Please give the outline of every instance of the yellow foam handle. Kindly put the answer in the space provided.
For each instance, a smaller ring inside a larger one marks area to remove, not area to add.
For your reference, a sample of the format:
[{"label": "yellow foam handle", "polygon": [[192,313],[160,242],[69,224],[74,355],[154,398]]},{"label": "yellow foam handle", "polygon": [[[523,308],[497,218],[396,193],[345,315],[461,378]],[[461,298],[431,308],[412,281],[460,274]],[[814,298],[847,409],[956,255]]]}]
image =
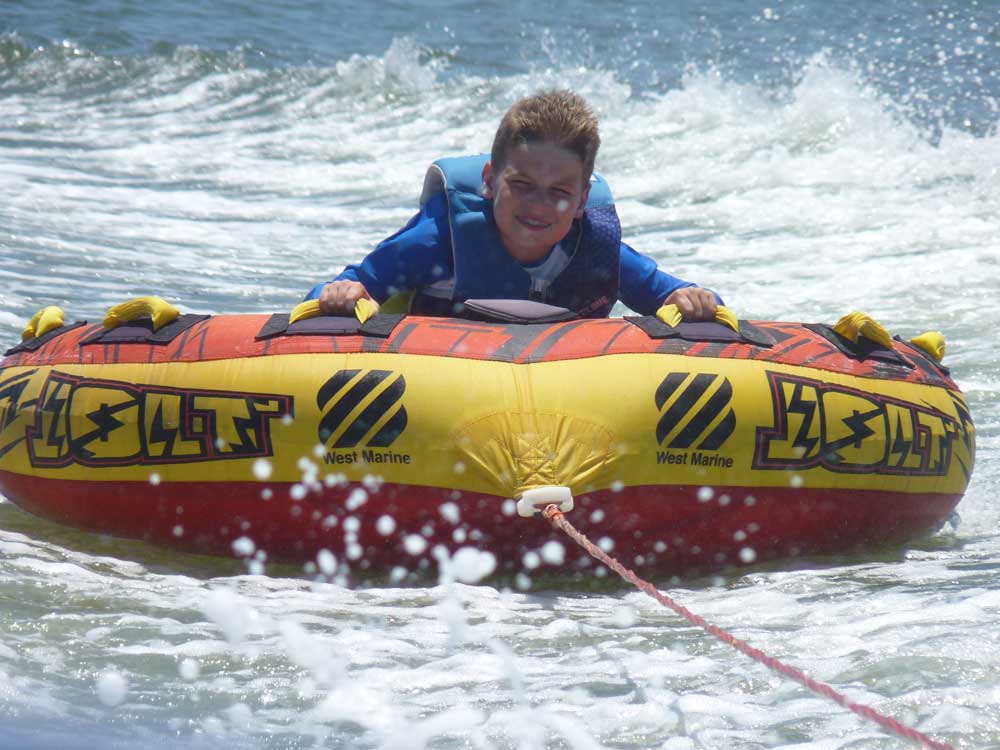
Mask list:
[{"label": "yellow foam handle", "polygon": [[894,344],[891,336],[883,326],[863,312],[854,311],[844,316],[834,325],[833,330],[840,335],[856,343],[862,337],[889,349],[894,349]]},{"label": "yellow foam handle", "polygon": [[739,331],[739,324],[736,315],[728,308],[724,306],[717,306],[716,310],[715,321],[728,327],[732,330],[738,333]]},{"label": "yellow foam handle", "polygon": [[358,319],[362,324],[379,311],[379,305],[371,299],[365,298],[360,298],[355,304],[354,312]]},{"label": "yellow foam handle", "polygon": [[[321,315],[319,299],[311,299],[300,303],[292,310],[289,316],[289,324]],[[354,311],[355,315],[360,323],[363,323],[379,311],[379,305],[369,298],[361,298],[356,301]]]},{"label": "yellow foam handle", "polygon": [[682,320],[682,316],[677,305],[673,304],[664,304],[656,311],[656,317],[666,324],[672,327],[676,327]]},{"label": "yellow foam handle", "polygon": [[37,338],[43,335],[49,331],[60,327],[64,325],[64,311],[59,306],[46,306],[35,313],[23,330],[21,338],[24,341],[33,338]]},{"label": "yellow foam handle", "polygon": [[[657,310],[656,317],[666,324],[675,327],[683,320],[680,310],[676,304],[663,305]],[[728,327],[738,333],[739,327],[738,320],[733,312],[729,308],[722,306],[717,306],[714,321]]]},{"label": "yellow foam handle", "polygon": [[108,310],[103,321],[104,327],[110,329],[139,318],[148,317],[152,319],[154,331],[176,319],[180,314],[178,309],[158,296],[147,296],[132,299],[114,306]]},{"label": "yellow foam handle", "polygon": [[929,354],[934,360],[940,362],[943,358],[945,353],[946,347],[945,339],[942,333],[935,331],[927,331],[911,339],[909,342],[918,347]]},{"label": "yellow foam handle", "polygon": [[320,303],[319,299],[309,299],[298,304],[294,307],[289,315],[289,325],[298,321],[320,316]]}]

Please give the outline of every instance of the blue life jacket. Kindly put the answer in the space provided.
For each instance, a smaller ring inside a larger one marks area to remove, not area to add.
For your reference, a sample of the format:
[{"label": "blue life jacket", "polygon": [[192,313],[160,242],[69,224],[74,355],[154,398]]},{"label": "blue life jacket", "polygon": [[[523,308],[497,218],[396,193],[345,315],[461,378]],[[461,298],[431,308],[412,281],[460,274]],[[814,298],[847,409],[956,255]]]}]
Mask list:
[{"label": "blue life jacket", "polygon": [[591,178],[591,186],[583,217],[575,222],[562,244],[571,261],[540,296],[532,296],[531,276],[504,248],[493,217],[493,201],[483,198],[481,192],[483,168],[489,155],[439,159],[434,162],[426,174],[420,201],[422,206],[435,195],[443,192],[447,200],[454,262],[454,287],[451,300],[445,300],[418,289],[410,306],[412,313],[450,315],[456,311],[456,304],[468,299],[532,299],[573,310],[582,317],[606,317],[616,302],[619,288],[621,229],[610,190],[605,180],[595,173]]}]

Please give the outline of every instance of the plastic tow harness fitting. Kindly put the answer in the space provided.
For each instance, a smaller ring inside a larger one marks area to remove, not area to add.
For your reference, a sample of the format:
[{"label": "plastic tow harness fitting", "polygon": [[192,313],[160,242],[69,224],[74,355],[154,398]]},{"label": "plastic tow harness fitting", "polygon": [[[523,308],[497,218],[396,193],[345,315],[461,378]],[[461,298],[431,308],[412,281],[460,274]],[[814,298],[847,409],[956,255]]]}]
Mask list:
[{"label": "plastic tow harness fitting", "polygon": [[524,491],[518,499],[516,505],[518,514],[523,517],[531,517],[541,512],[547,505],[557,505],[559,510],[565,513],[574,509],[574,502],[570,487],[551,485],[532,488]]}]

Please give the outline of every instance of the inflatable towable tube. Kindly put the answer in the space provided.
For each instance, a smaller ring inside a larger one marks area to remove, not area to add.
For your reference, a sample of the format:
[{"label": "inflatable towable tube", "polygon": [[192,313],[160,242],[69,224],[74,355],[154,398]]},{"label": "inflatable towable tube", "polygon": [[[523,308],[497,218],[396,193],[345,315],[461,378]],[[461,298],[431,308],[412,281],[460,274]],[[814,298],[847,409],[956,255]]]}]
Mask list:
[{"label": "inflatable towable tube", "polygon": [[[568,518],[633,569],[666,575],[720,569],[755,561],[901,542],[933,530],[946,520],[967,486],[975,455],[974,429],[966,401],[939,360],[944,341],[933,334],[912,344],[891,337],[864,315],[847,316],[836,326],[754,321],[683,323],[665,307],[657,317],[578,320],[564,310],[530,303],[468,302],[465,319],[376,314],[362,322],[355,318],[272,315],[181,315],[164,303],[146,300],[112,311],[105,324],[64,323],[60,314],[39,315],[0,365],[0,493],[31,513],[78,527],[192,551],[232,555],[247,547],[233,542],[247,538],[271,560],[312,560],[325,549],[355,570],[416,569],[438,544],[452,550],[469,544],[496,554],[501,569],[517,568],[524,555],[556,537],[546,522],[518,516],[516,501],[541,488],[554,488],[576,502]],[[569,571],[591,564],[582,552],[569,551],[564,564]]]}]

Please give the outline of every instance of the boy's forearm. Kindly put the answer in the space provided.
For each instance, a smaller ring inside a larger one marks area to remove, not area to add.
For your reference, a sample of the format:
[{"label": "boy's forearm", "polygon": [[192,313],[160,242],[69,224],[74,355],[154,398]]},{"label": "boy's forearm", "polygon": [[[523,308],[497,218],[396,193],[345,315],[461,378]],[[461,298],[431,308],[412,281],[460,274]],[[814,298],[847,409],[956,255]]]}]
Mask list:
[{"label": "boy's forearm", "polygon": [[[398,232],[382,241],[359,263],[347,265],[332,281],[354,281],[363,284],[372,298],[380,303],[396,292],[417,289],[448,277],[452,272],[452,257],[450,244],[445,244],[448,238],[447,215],[440,210],[447,206],[431,201]],[[326,282],[314,288],[306,299],[317,298]]]},{"label": "boy's forearm", "polygon": [[[699,285],[679,278],[668,273],[659,268],[654,260],[638,252],[623,242],[621,246],[621,265],[620,298],[625,305],[640,314],[652,315],[667,298],[677,290],[689,287],[698,287]],[[714,291],[710,290],[715,297],[717,304],[723,304],[722,298]]]}]

